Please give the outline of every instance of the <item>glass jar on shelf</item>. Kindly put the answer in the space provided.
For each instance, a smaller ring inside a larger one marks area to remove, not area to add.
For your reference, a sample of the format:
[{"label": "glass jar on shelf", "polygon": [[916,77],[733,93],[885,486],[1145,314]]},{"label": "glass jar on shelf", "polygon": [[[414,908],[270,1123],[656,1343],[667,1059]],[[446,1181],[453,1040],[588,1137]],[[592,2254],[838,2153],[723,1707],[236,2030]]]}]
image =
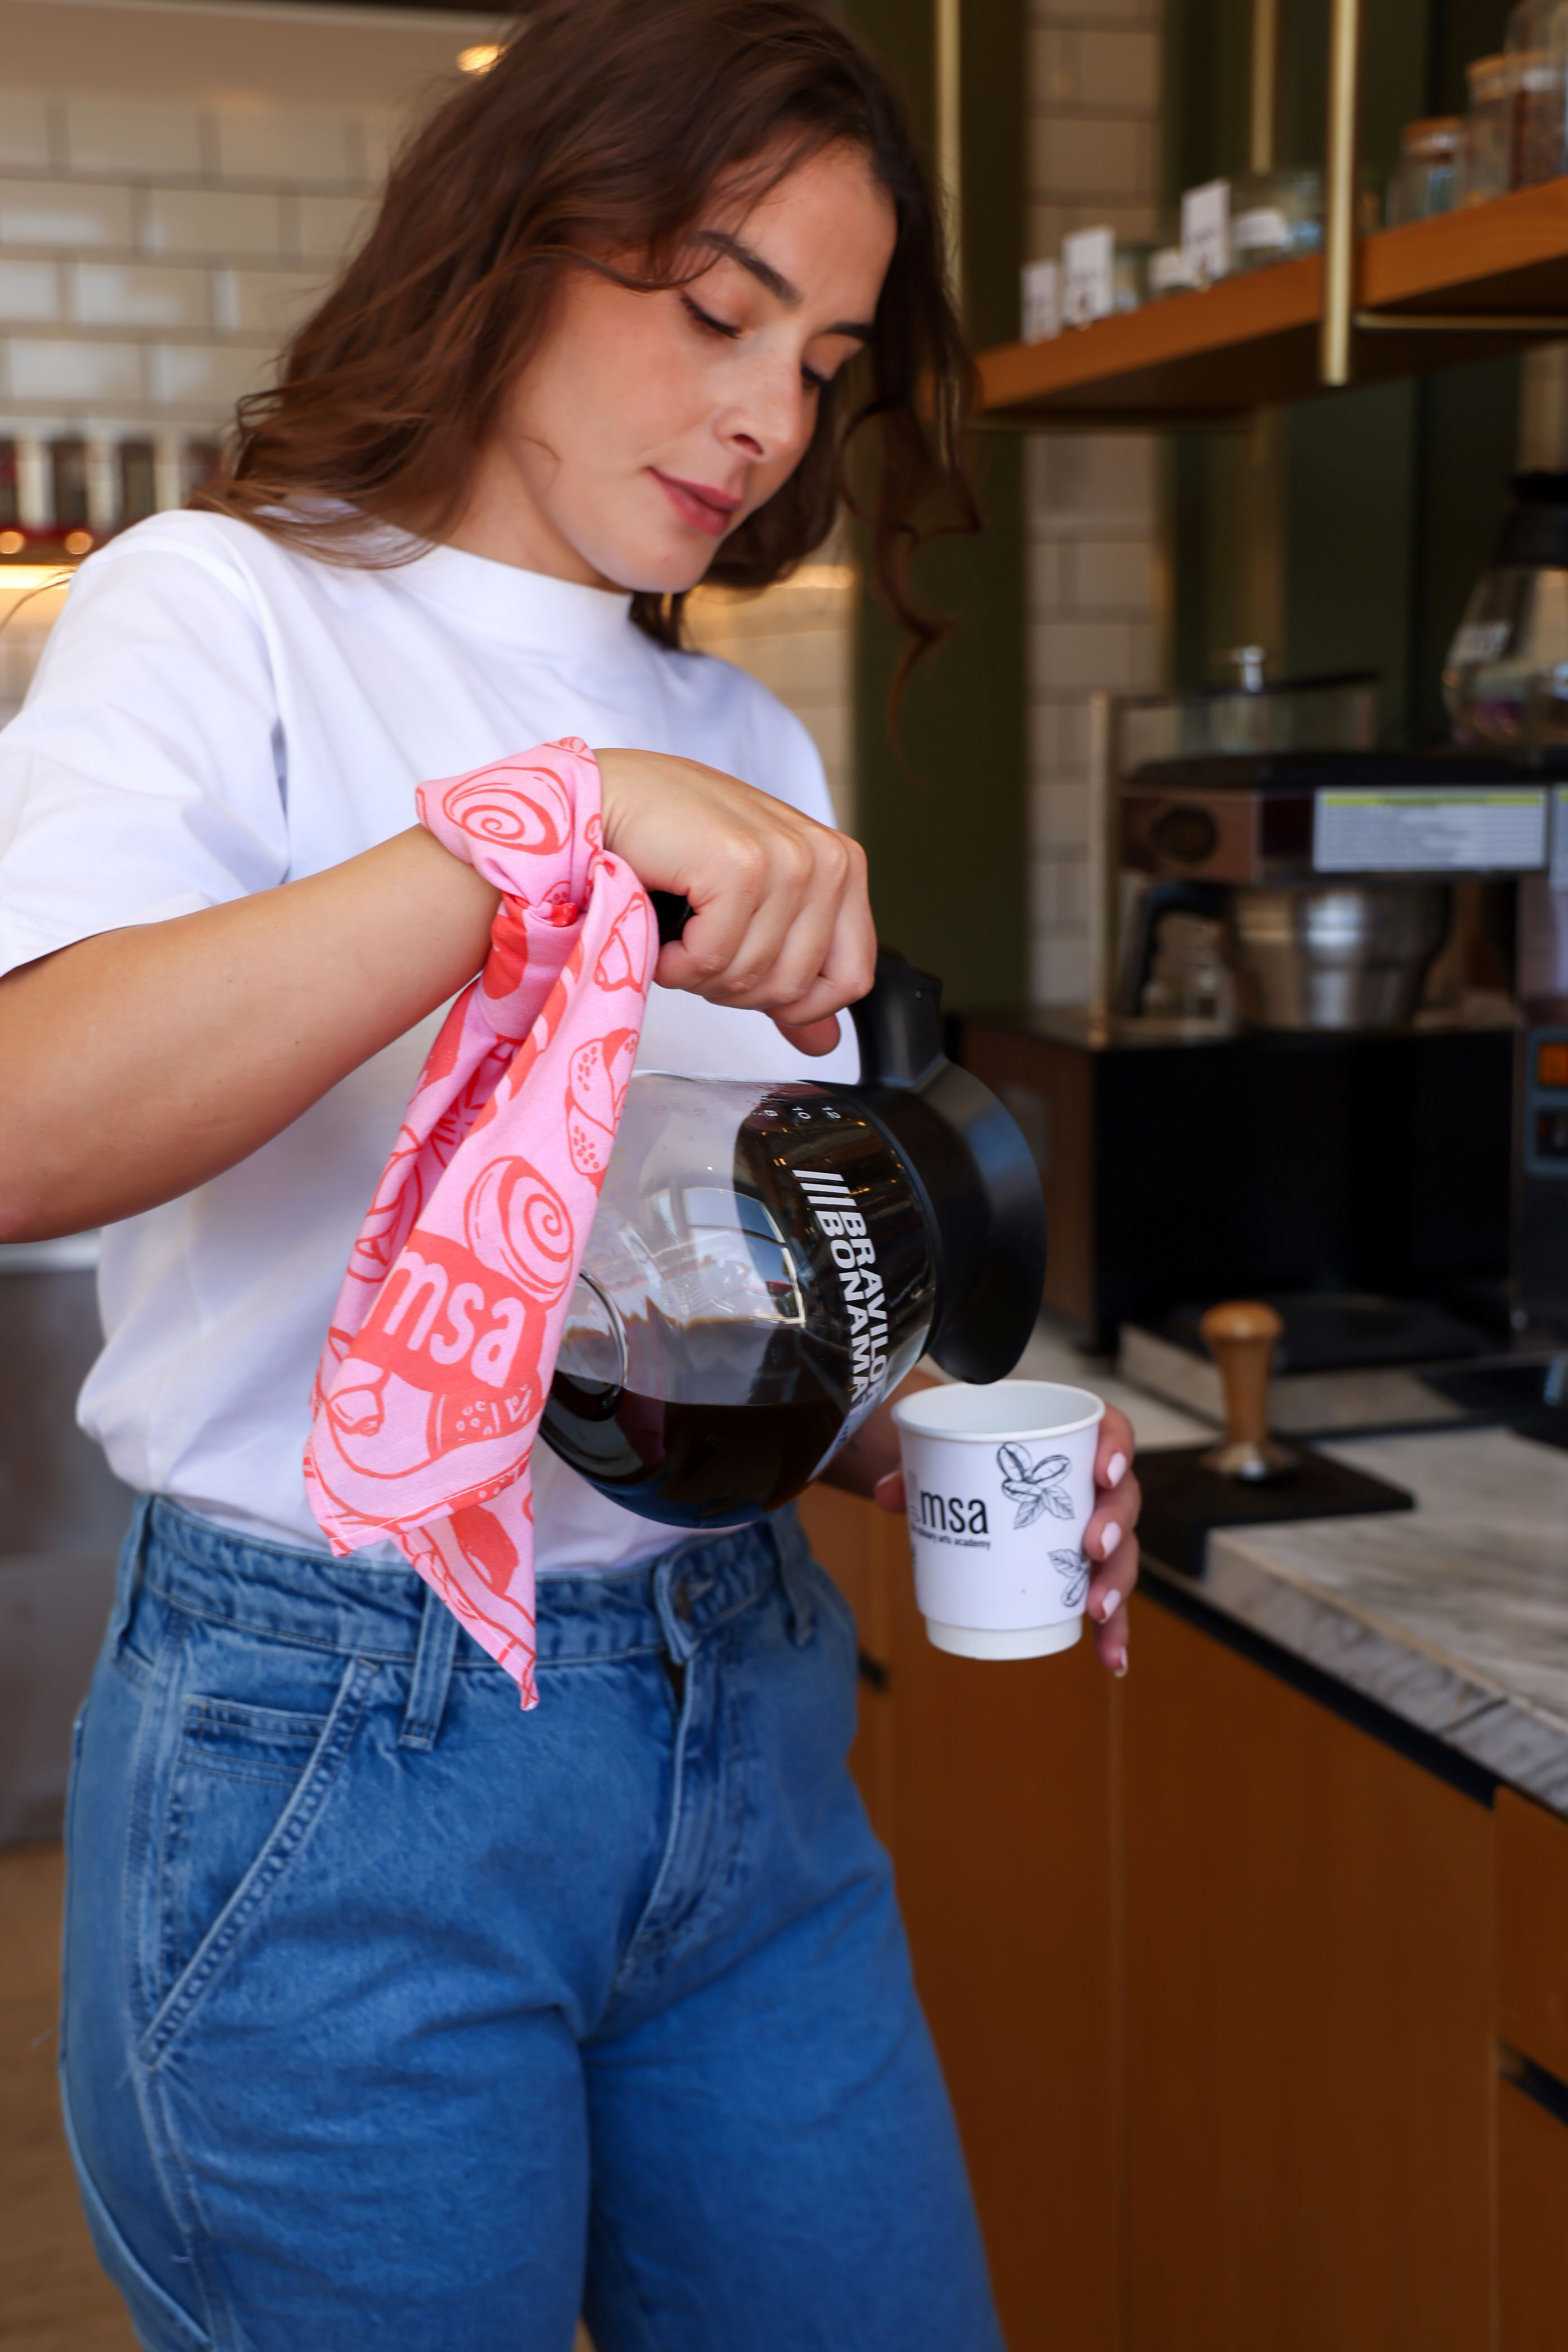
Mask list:
[{"label": "glass jar on shelf", "polygon": [[[1315,167],[1298,167],[1249,175],[1237,183],[1232,196],[1231,239],[1234,270],[1249,271],[1319,252],[1322,240],[1321,175]],[[1364,168],[1359,176],[1356,217],[1357,235],[1372,234],[1381,225],[1382,197],[1373,173]]]},{"label": "glass jar on shelf", "polygon": [[1152,303],[1176,294],[1195,290],[1195,281],[1185,253],[1179,243],[1165,243],[1154,247],[1150,252],[1146,272],[1146,299]]},{"label": "glass jar on shelf", "polygon": [[1316,168],[1281,170],[1249,175],[1237,183],[1233,198],[1231,230],[1234,268],[1239,271],[1254,270],[1317,251],[1321,243],[1321,182]]},{"label": "glass jar on shelf", "polygon": [[1458,202],[1468,205],[1484,202],[1506,192],[1512,183],[1514,68],[1510,56],[1499,52],[1474,60],[1466,68],[1468,102],[1458,169]]},{"label": "glass jar on shelf", "polygon": [[1505,46],[1512,71],[1510,185],[1533,185],[1568,173],[1568,0],[1521,0],[1510,16]]},{"label": "glass jar on shelf", "polygon": [[1390,226],[1433,217],[1452,210],[1457,200],[1457,168],[1464,137],[1464,126],[1460,117],[1423,118],[1404,126],[1399,160],[1390,179],[1385,216]]},{"label": "glass jar on shelf", "polygon": [[1140,309],[1147,298],[1149,267],[1154,248],[1149,242],[1118,239],[1113,251],[1112,281],[1114,309],[1118,314]]}]

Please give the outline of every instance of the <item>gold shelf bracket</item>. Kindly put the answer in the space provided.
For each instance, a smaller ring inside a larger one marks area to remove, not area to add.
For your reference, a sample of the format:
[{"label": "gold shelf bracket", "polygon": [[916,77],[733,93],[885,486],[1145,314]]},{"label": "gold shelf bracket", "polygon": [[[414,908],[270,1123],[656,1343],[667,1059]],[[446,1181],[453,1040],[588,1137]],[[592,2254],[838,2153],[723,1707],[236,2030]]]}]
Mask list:
[{"label": "gold shelf bracket", "polygon": [[1320,340],[1320,380],[1326,388],[1342,388],[1351,383],[1358,257],[1356,220],[1359,90],[1362,45],[1362,0],[1332,0],[1330,38],[1324,180],[1322,311]]}]

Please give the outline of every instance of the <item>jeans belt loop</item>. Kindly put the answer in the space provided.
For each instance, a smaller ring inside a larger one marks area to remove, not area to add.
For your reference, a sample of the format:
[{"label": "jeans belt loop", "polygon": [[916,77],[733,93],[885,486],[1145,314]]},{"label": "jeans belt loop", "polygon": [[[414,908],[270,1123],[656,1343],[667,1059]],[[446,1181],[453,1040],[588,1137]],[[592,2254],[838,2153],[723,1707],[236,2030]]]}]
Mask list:
[{"label": "jeans belt loop", "polygon": [[456,1615],[432,1587],[426,1586],[406,1706],[398,1739],[398,1746],[427,1752],[435,1746],[447,1704],[459,1627]]},{"label": "jeans belt loop", "polygon": [[150,1529],[151,1510],[155,1498],[150,1493],[138,1494],[117,1561],[115,1592],[108,1631],[109,1654],[120,1657],[133,1613]]}]

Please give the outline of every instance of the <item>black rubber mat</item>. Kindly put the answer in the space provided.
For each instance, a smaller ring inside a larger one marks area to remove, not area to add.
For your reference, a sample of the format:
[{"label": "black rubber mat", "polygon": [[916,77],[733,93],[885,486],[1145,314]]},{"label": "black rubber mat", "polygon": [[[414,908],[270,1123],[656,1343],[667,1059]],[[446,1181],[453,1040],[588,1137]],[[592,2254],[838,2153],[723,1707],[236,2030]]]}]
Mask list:
[{"label": "black rubber mat", "polygon": [[1364,1515],[1414,1507],[1410,1492],[1305,1447],[1292,1445],[1295,1465],[1276,1480],[1253,1486],[1231,1480],[1202,1466],[1207,1445],[1141,1453],[1136,1465],[1144,1499],[1138,1530],[1142,1549],[1169,1568],[1194,1577],[1202,1572],[1207,1538],[1214,1530]]}]

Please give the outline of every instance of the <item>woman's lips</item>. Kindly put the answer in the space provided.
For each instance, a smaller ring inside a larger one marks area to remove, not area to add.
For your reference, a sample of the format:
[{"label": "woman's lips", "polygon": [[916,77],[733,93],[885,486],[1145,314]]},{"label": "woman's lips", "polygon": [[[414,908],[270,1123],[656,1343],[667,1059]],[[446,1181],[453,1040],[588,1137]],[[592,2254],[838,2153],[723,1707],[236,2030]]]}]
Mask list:
[{"label": "woman's lips", "polygon": [[648,468],[684,522],[711,537],[720,539],[729,530],[742,502],[739,497],[687,483],[663,474],[656,467]]}]

